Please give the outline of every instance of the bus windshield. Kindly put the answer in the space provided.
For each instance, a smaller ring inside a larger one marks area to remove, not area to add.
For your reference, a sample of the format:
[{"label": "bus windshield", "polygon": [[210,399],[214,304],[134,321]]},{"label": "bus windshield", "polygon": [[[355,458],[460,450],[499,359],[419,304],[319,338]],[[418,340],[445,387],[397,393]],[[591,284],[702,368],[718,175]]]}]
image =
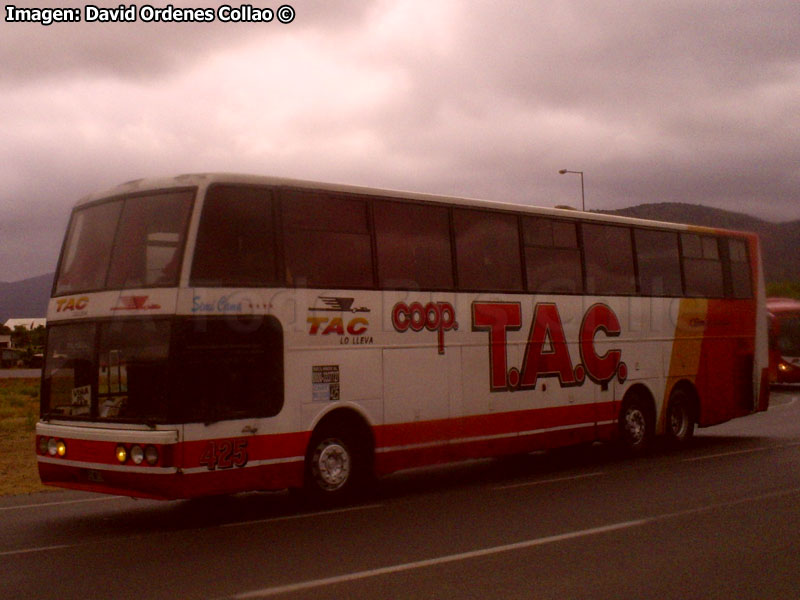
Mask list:
[{"label": "bus windshield", "polygon": [[171,324],[169,320],[116,320],[100,323],[77,323],[54,326],[49,332],[43,377],[42,414],[51,418],[66,417],[99,420],[131,420],[143,422],[163,422],[168,416],[168,391],[167,366]]},{"label": "bus windshield", "polygon": [[111,289],[126,289],[176,285],[186,230],[195,190],[181,190],[122,197],[76,209],[70,221],[55,286],[55,296],[73,293]]}]

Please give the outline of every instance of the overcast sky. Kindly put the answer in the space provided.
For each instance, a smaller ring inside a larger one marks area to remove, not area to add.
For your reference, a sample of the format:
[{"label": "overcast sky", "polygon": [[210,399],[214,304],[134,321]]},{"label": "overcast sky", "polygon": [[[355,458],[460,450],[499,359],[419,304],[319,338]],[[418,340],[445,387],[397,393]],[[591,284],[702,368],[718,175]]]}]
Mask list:
[{"label": "overcast sky", "polygon": [[[291,24],[271,23],[61,23],[48,26],[6,22],[5,2],[0,34],[0,281],[13,281],[53,271],[70,208],[83,195],[135,178],[205,171],[225,171],[284,176],[541,205],[580,204],[580,177],[557,174],[560,168],[585,171],[587,209],[609,209],[663,201],[690,202],[744,212],[775,221],[800,219],[800,6],[796,0],[691,1],[378,0],[286,0],[296,11]],[[88,2],[14,2],[19,7],[71,6],[83,9]],[[223,2],[173,2],[174,7],[220,7]],[[250,3],[277,10],[283,1]],[[117,7],[119,2],[94,2],[98,6]]]}]

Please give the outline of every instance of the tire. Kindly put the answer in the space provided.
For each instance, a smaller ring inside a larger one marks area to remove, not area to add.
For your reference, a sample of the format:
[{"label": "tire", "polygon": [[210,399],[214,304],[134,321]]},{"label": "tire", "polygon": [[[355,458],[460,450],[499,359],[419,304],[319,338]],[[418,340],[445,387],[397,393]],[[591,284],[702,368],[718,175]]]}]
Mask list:
[{"label": "tire", "polygon": [[346,431],[338,432],[330,429],[326,429],[314,434],[307,451],[304,484],[305,496],[316,504],[329,504],[353,499],[363,486],[368,468],[366,457],[365,446],[355,434]]},{"label": "tire", "polygon": [[666,419],[666,437],[670,445],[675,446],[682,446],[688,443],[694,434],[695,423],[693,403],[690,397],[684,390],[678,389],[671,394],[668,404]]},{"label": "tire", "polygon": [[654,432],[654,423],[649,403],[640,397],[636,396],[624,402],[619,418],[618,424],[621,444],[626,451],[632,454],[640,454],[646,451],[651,445]]}]

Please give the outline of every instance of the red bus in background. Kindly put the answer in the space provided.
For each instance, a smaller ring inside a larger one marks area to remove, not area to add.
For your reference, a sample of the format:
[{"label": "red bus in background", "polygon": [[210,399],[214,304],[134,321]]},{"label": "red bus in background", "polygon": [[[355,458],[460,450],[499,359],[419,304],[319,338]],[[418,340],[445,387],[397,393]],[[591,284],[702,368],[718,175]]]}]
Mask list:
[{"label": "red bus in background", "polygon": [[769,319],[769,362],[771,382],[775,384],[800,384],[800,300],[785,298],[767,298],[766,303]]}]

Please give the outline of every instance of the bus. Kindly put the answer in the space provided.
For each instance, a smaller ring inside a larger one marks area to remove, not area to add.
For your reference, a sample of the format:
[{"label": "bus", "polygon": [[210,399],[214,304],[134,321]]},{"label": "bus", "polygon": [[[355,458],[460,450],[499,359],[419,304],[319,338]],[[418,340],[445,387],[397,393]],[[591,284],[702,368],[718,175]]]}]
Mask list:
[{"label": "bus", "polygon": [[374,478],[404,469],[602,441],[617,441],[637,454],[660,435],[679,445],[690,439],[694,430],[767,409],[769,387],[765,297],[758,238],[750,234],[565,210],[267,177],[215,174],[133,181],[81,200],[71,212],[49,303],[36,452],[41,482],[52,486],[145,498],[177,499],[260,490],[299,489],[323,501],[350,496]]},{"label": "bus", "polygon": [[800,384],[800,300],[788,298],[767,298],[766,303],[769,319],[769,361],[771,381],[776,385]]}]

